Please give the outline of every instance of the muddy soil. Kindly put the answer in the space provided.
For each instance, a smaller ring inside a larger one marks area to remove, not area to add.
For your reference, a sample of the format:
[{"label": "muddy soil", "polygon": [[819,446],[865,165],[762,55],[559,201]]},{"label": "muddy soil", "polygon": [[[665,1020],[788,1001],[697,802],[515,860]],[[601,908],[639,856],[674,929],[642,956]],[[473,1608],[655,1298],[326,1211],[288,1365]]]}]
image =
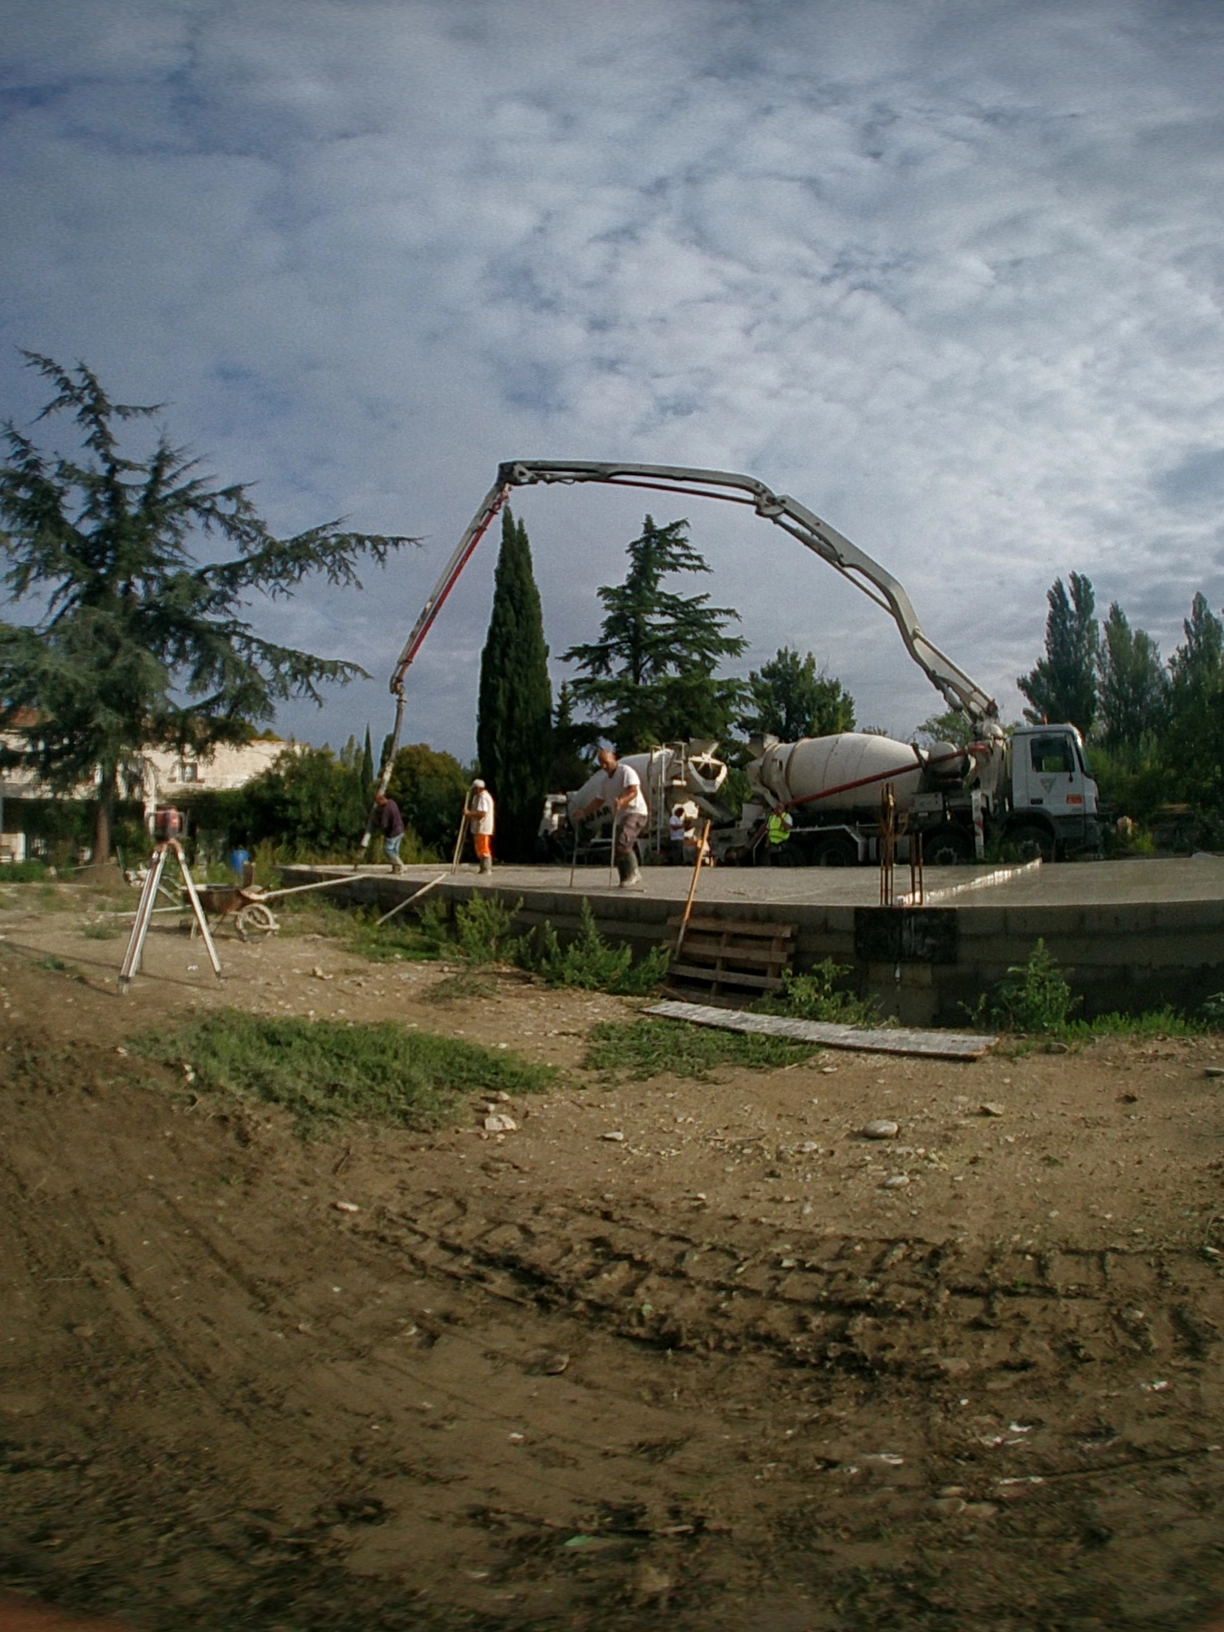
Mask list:
[{"label": "muddy soil", "polygon": [[[1068,1054],[995,1055],[971,1066],[827,1053],[781,1071],[619,1081],[581,1065],[591,1024],[635,1012],[624,1000],[543,990],[508,974],[473,990],[437,964],[368,965],[325,938],[220,943],[228,980],[218,989],[197,941],[159,927],[131,995],[115,994],[124,941],[87,938],[80,891],[10,889],[0,926],[0,1583],[27,1599],[118,1618],[132,1628],[451,1632],[451,1628],[816,1632],[886,1627],[972,1629],[1204,1628],[1223,1594],[1224,1400],[1220,1373],[1224,1248],[1224,1040],[1099,1044]],[[355,1129],[305,1144],[277,1111],[198,1094],[184,1074],[151,1068],[126,1048],[132,1032],[218,1002],[278,1013],[388,1019],[513,1049],[563,1068],[553,1091],[509,1106],[519,1130],[489,1137],[477,1112],[436,1136]],[[874,1116],[898,1122],[898,1139],[874,1144],[856,1131]]]}]

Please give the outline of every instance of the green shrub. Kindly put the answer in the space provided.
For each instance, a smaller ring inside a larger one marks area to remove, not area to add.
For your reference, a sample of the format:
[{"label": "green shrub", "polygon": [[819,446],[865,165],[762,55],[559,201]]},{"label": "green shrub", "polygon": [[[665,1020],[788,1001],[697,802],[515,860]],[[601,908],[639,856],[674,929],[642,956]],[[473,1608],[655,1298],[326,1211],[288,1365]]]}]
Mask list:
[{"label": "green shrub", "polygon": [[517,945],[515,960],[550,985],[603,991],[619,995],[645,995],[657,990],[667,972],[669,954],[666,948],[655,946],[635,965],[631,946],[611,947],[599,932],[589,901],[583,898],[578,935],[564,947],[548,922],[540,930],[526,937]]},{"label": "green shrub", "polygon": [[421,907],[419,919],[419,934],[438,952],[458,957],[475,966],[510,960],[515,944],[510,932],[515,915],[522,907],[521,899],[512,906],[505,906],[497,895],[476,893],[465,902],[458,903],[451,914],[445,902],[431,900]]},{"label": "green shrub", "polygon": [[299,1134],[314,1135],[349,1119],[426,1129],[453,1122],[461,1109],[460,1095],[474,1092],[522,1094],[544,1090],[556,1075],[554,1067],[531,1064],[508,1052],[491,1050],[476,1044],[403,1028],[391,1022],[351,1025],[343,1022],[264,1017],[234,1010],[220,1010],[194,1019],[173,1032],[149,1032],[132,1039],[133,1049],[170,1067],[189,1066],[200,1087],[283,1106],[293,1114]]},{"label": "green shrub", "polygon": [[44,880],[48,875],[48,865],[39,859],[29,859],[5,865],[0,872],[0,881],[7,883],[31,882]]},{"label": "green shrub", "polygon": [[1081,1000],[1074,995],[1056,960],[1040,937],[1024,964],[1009,966],[1006,978],[997,984],[992,994],[985,994],[972,1013],[976,1022],[986,1019],[1004,1029],[1021,1033],[1048,1033],[1064,1029]]},{"label": "green shrub", "polygon": [[860,1027],[878,1026],[882,1024],[875,999],[858,997],[837,987],[835,983],[851,972],[849,966],[838,965],[826,957],[803,974],[789,969],[783,972],[781,990],[762,999],[757,1006],[761,1012],[814,1021],[831,1022]]}]

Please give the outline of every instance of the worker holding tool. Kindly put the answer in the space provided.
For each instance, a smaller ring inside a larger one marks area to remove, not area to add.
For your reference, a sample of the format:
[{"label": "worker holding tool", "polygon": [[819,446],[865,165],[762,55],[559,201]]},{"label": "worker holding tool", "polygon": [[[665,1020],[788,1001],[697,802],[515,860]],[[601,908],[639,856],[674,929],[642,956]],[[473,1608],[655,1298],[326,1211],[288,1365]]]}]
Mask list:
[{"label": "worker holding tool", "polygon": [[794,816],[784,805],[779,805],[771,812],[767,827],[767,841],[766,862],[772,864],[783,846],[789,839],[794,826]]},{"label": "worker holding tool", "polygon": [[648,819],[649,811],[638,773],[630,765],[621,762],[612,750],[606,748],[599,751],[597,761],[603,774],[603,785],[592,802],[575,814],[575,821],[584,820],[605,805],[612,810],[614,821],[614,856],[622,887],[635,885],[641,882],[635,844]]},{"label": "worker holding tool", "polygon": [[492,842],[495,829],[495,801],[483,779],[475,779],[471,785],[464,813],[472,836],[481,874],[491,874],[493,869]]},{"label": "worker holding tool", "polygon": [[405,825],[398,804],[382,792],[376,792],[375,797],[375,807],[370,824],[372,828],[382,832],[384,852],[394,874],[399,874],[404,869],[399,854],[400,848],[405,831]]}]

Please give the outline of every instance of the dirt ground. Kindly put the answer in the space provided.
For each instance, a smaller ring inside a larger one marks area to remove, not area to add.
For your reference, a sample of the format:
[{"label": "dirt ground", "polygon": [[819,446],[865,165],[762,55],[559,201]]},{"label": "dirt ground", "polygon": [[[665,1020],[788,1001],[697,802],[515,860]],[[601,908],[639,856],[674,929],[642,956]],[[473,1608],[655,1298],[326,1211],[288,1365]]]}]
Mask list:
[{"label": "dirt ground", "polygon": [[[1224,1234],[1224,1037],[992,1056],[970,1066],[829,1052],[781,1070],[618,1081],[580,1066],[591,1025],[637,1007],[610,997],[548,991],[506,974],[476,996],[430,997],[450,972],[436,964],[366,964],[325,937],[220,943],[228,980],[218,989],[197,941],[159,927],[130,996],[114,987],[125,942],[86,938],[81,892],[23,885],[0,907],[0,1583],[21,1597],[117,1618],[132,1629],[597,1632],[669,1626],[677,1632],[1208,1628],[1224,1595],[1224,1392],[1221,1387]],[[204,1095],[126,1050],[132,1032],[217,1002],[268,1012],[399,1021],[517,1051],[563,1068],[553,1091],[508,1106],[518,1131],[487,1136],[479,1112],[440,1135],[356,1131],[304,1144],[279,1112]],[[898,1139],[874,1144],[856,1131],[877,1116],[900,1124]]]}]

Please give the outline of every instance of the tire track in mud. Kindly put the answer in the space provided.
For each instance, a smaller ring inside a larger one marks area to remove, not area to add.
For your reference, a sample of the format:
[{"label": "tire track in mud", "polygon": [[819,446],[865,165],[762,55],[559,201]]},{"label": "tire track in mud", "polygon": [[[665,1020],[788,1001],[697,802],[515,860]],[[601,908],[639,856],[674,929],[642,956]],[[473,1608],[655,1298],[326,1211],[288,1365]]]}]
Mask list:
[{"label": "tire track in mud", "polygon": [[413,1209],[385,1209],[362,1235],[407,1256],[421,1269],[446,1275],[518,1303],[534,1303],[607,1326],[622,1336],[662,1347],[730,1353],[767,1351],[801,1365],[930,1379],[993,1370],[1057,1372],[1091,1361],[1148,1355],[1203,1359],[1224,1328],[1224,1278],[1216,1265],[1194,1251],[1061,1250],[1036,1254],[1010,1247],[984,1250],[908,1237],[885,1239],[772,1230],[710,1220],[704,1233],[682,1233],[576,1201],[505,1203],[491,1209],[454,1194],[432,1191]]}]

